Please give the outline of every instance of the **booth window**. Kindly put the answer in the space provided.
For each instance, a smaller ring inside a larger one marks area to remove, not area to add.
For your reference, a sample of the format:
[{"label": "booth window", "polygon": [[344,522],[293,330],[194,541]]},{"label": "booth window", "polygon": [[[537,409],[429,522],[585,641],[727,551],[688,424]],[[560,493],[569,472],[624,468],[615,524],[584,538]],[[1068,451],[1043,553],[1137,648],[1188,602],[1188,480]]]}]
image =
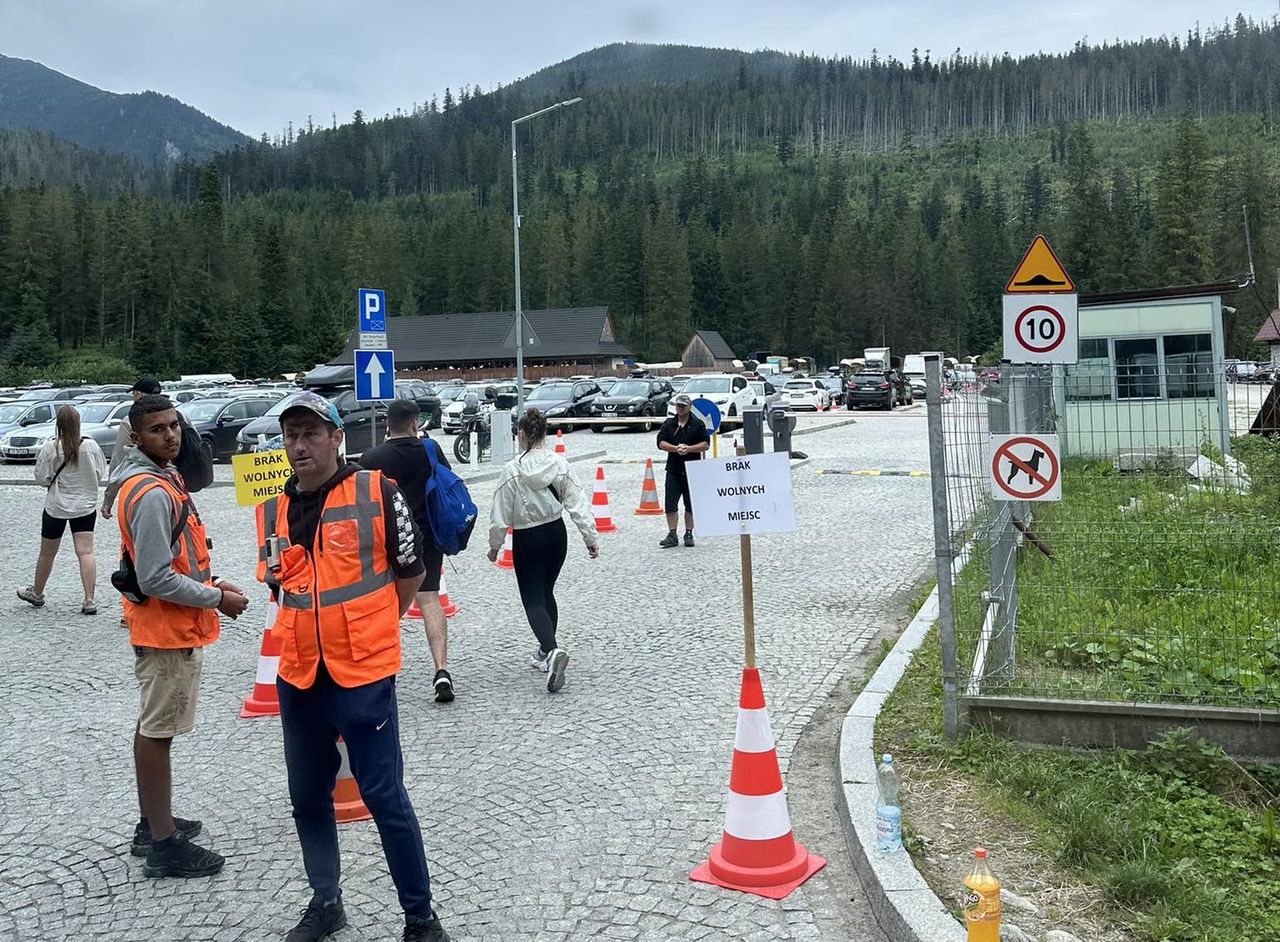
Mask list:
[{"label": "booth window", "polygon": [[1213,366],[1212,339],[1210,334],[1195,334],[1191,335],[1171,335],[1163,337],[1167,392],[1169,399],[1186,398],[1212,398],[1215,394],[1215,374]]},{"label": "booth window", "polygon": [[1089,338],[1079,340],[1079,363],[1066,367],[1065,390],[1067,401],[1109,401],[1112,396],[1111,366],[1108,340],[1104,338]]},{"label": "booth window", "polygon": [[1161,397],[1161,387],[1159,371],[1158,337],[1114,340],[1117,384],[1117,398],[1121,400],[1144,399],[1157,399]]}]

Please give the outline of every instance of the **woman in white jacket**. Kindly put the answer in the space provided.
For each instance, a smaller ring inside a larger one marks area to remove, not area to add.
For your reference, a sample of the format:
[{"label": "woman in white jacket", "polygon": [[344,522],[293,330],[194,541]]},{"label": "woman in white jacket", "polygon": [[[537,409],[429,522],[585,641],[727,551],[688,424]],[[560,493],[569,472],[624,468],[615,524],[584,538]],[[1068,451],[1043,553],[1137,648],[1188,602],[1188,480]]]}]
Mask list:
[{"label": "woman in white jacket", "polygon": [[36,461],[35,480],[47,488],[41,527],[41,543],[36,565],[33,585],[17,591],[18,597],[36,607],[44,606],[44,591],[64,532],[69,523],[84,592],[81,611],[87,615],[97,614],[95,598],[96,570],[93,541],[99,486],[107,471],[107,462],[98,444],[91,438],[81,438],[79,413],[71,405],[64,405],[58,411],[56,418],[56,436],[42,447]]},{"label": "woman in white jacket", "polygon": [[567,553],[567,535],[562,514],[567,511],[583,537],[590,558],[598,557],[598,535],[585,492],[574,477],[565,458],[546,447],[546,419],[540,411],[531,407],[517,422],[520,455],[506,463],[492,504],[488,559],[495,562],[509,527],[513,530],[513,553],[514,569],[523,606],[538,643],[531,660],[534,667],[547,673],[547,691],[554,693],[563,687],[569,656],[557,643],[558,610],[553,590]]}]

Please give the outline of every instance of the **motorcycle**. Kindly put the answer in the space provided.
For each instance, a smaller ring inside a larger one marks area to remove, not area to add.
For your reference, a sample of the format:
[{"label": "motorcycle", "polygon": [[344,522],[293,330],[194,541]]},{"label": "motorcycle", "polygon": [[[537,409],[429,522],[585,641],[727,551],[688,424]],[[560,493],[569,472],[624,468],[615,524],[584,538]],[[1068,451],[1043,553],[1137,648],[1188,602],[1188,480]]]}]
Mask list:
[{"label": "motorcycle", "polygon": [[476,433],[479,455],[477,461],[482,461],[488,458],[491,452],[491,422],[492,410],[471,413],[464,411],[461,428],[454,441],[454,454],[457,461],[464,464],[471,463],[472,433]]}]

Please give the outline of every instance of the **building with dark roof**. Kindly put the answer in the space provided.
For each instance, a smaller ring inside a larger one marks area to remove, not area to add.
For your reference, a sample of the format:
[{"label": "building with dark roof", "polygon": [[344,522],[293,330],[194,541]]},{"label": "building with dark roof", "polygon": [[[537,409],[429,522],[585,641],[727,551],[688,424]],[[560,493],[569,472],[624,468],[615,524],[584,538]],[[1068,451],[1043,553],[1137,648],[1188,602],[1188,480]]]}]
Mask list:
[{"label": "building with dark roof", "polygon": [[[387,346],[394,351],[397,369],[432,369],[513,368],[516,348],[514,311],[395,317],[387,319]],[[585,373],[610,372],[633,354],[618,342],[606,307],[601,307],[525,311],[524,354],[526,365],[573,366]],[[330,363],[334,365],[352,365],[359,338],[354,330],[344,351]]]},{"label": "building with dark roof", "polygon": [[682,367],[691,370],[731,370],[740,367],[737,356],[718,331],[700,330],[695,332],[684,349],[681,358]]}]

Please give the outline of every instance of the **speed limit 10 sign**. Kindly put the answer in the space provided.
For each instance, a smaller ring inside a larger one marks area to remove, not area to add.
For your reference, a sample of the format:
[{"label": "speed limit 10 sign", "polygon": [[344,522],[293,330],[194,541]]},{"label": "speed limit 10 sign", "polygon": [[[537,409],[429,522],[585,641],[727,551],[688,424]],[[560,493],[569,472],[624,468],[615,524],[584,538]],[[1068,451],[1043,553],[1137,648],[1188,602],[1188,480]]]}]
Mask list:
[{"label": "speed limit 10 sign", "polygon": [[1036,294],[1020,293],[1003,295],[1003,358],[1013,363],[1045,363],[1074,364],[1078,362],[1078,296],[1074,293]]}]

